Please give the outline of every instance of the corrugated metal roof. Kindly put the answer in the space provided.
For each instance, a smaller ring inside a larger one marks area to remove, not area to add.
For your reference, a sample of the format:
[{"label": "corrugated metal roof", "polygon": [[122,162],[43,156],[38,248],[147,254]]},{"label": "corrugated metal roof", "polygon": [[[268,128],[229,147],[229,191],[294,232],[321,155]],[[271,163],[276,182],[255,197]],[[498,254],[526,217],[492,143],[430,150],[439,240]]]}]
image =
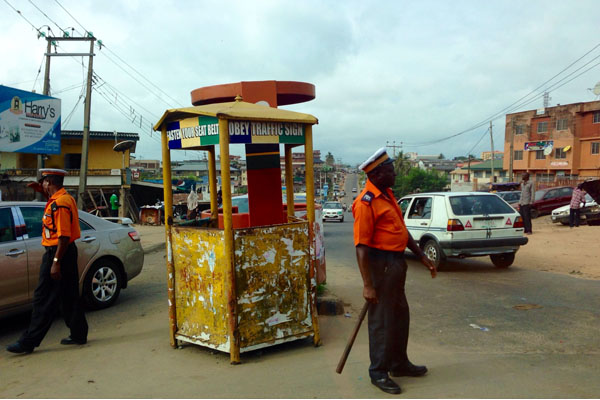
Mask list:
[{"label": "corrugated metal roof", "polygon": [[[114,140],[115,136],[114,132],[106,131],[90,131],[90,139],[105,139]],[[134,132],[117,132],[117,140],[132,140],[139,141],[139,135]],[[75,130],[61,130],[61,137],[68,138],[83,138],[83,131]]]}]

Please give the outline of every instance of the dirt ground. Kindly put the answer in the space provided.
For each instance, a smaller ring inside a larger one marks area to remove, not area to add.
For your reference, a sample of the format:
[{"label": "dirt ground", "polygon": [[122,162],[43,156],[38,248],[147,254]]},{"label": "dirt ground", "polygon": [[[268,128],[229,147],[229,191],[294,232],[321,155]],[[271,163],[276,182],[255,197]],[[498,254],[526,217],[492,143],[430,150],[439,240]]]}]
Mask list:
[{"label": "dirt ground", "polygon": [[533,220],[533,234],[528,236],[529,242],[518,251],[514,265],[519,267],[569,275],[586,279],[600,279],[600,264],[599,260],[600,252],[600,226],[588,226],[584,224],[574,228],[551,222],[550,216],[543,216]]}]

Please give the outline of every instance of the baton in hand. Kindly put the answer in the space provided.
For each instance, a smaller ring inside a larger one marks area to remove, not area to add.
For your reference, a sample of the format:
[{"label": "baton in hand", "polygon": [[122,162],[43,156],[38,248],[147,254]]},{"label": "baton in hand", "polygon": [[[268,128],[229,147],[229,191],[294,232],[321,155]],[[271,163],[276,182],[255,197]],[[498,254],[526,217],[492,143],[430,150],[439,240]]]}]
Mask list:
[{"label": "baton in hand", "polygon": [[341,374],[345,365],[347,359],[352,347],[361,325],[364,319],[369,307],[369,302],[365,300],[365,303],[361,311],[356,324],[353,332],[347,343],[343,353],[337,366],[336,371],[339,374]]}]

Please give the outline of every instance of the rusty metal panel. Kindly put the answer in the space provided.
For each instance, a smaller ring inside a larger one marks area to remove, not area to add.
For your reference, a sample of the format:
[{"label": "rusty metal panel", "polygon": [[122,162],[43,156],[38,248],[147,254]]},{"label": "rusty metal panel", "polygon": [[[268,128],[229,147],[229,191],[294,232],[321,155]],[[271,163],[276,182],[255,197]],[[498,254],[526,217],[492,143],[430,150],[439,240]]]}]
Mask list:
[{"label": "rusty metal panel", "polygon": [[244,229],[234,230],[235,251],[236,288],[238,301],[238,325],[241,349],[256,348],[265,343],[273,344],[305,336],[313,330],[310,302],[311,289],[309,272],[310,262],[308,222]]},{"label": "rusty metal panel", "polygon": [[175,277],[175,283],[177,330],[178,338],[226,352],[230,352],[230,342],[227,323],[228,313],[226,287],[226,271],[227,267],[223,261],[224,257],[224,239],[222,230],[177,227],[173,229],[172,241]]}]

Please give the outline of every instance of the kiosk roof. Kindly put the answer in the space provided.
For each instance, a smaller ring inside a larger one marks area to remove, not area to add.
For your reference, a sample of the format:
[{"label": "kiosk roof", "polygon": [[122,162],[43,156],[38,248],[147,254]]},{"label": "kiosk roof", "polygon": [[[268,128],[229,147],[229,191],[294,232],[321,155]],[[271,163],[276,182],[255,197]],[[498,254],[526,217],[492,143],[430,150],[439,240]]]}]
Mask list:
[{"label": "kiosk roof", "polygon": [[318,124],[318,119],[312,115],[255,104],[242,101],[235,101],[233,102],[219,103],[190,107],[166,110],[161,118],[154,127],[155,132],[160,130],[162,125],[168,122],[180,120],[200,115],[216,117],[220,119],[239,119],[257,121],[290,122],[309,124]]}]

